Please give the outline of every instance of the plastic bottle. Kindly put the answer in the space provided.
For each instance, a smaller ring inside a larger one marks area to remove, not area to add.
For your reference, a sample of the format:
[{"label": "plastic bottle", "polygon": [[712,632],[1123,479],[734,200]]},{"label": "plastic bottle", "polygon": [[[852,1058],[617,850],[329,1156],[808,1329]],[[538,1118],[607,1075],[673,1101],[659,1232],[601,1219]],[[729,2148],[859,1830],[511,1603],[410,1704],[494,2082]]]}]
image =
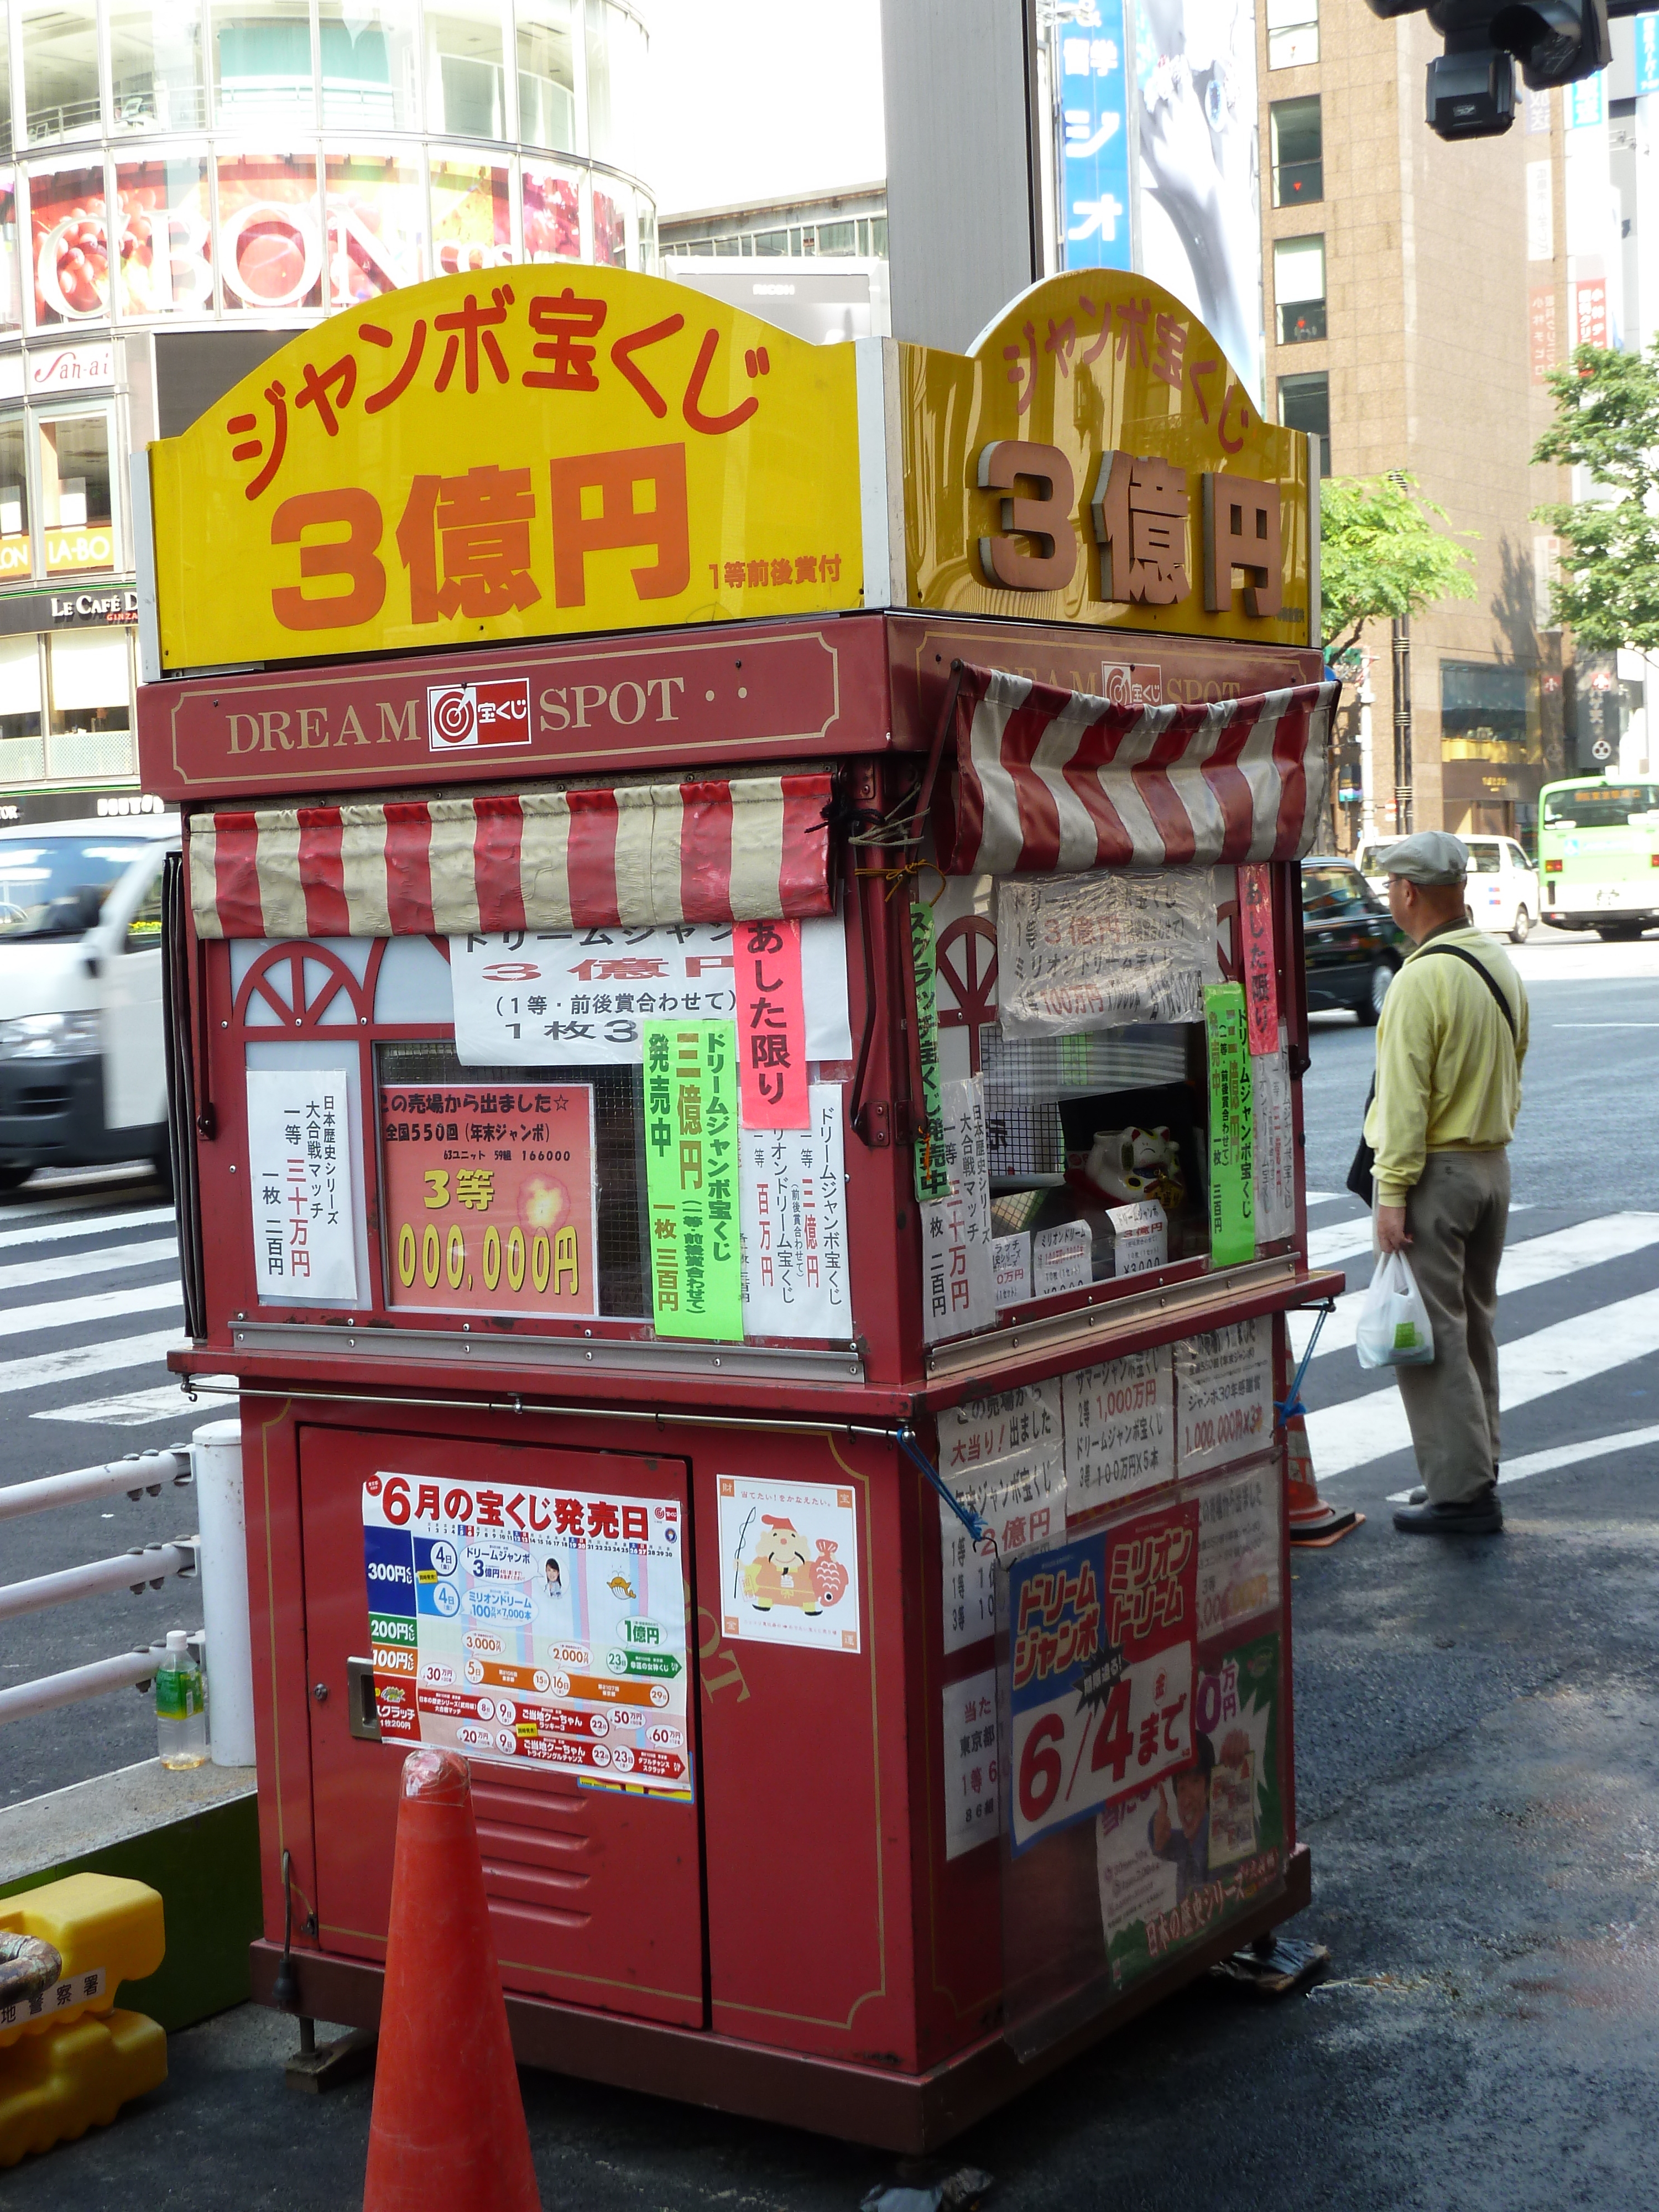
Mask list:
[{"label": "plastic bottle", "polygon": [[204,1689],[200,1668],[189,1649],[188,1632],[180,1629],[167,1632],[166,1652],[158,1666],[155,1680],[159,1758],[163,1765],[170,1769],[187,1769],[203,1765],[209,1756]]}]

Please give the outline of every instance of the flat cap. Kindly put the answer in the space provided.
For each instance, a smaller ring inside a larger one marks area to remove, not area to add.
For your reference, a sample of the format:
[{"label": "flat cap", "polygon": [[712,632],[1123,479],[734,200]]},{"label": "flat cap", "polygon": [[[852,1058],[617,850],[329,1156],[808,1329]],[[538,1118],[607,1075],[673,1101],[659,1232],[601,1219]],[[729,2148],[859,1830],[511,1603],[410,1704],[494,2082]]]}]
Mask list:
[{"label": "flat cap", "polygon": [[1450,886],[1464,882],[1468,866],[1468,849],[1456,836],[1440,830],[1419,831],[1380,851],[1376,864],[1380,871],[1422,885]]}]

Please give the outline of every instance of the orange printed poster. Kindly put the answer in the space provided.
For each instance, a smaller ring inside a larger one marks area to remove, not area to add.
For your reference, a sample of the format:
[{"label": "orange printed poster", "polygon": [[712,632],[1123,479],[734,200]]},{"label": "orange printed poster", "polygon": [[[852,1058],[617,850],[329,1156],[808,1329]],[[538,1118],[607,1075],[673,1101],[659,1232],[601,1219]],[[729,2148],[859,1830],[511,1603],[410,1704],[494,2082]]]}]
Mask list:
[{"label": "orange printed poster", "polygon": [[380,1115],[388,1302],[396,1307],[487,1313],[592,1316],[599,1311],[592,1091],[591,1086],[413,1085],[382,1087]]}]

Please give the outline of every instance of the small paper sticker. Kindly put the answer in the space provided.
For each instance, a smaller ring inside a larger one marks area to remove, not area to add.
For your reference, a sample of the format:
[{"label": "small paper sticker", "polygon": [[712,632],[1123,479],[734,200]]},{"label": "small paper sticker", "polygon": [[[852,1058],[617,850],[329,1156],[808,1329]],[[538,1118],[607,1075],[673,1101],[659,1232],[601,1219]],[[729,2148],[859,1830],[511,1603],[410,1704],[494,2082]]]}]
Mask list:
[{"label": "small paper sticker", "polygon": [[1152,1200],[1108,1209],[1107,1217],[1115,1234],[1114,1255],[1115,1275],[1121,1278],[1157,1270],[1167,1264],[1168,1218],[1162,1205]]},{"label": "small paper sticker", "polygon": [[106,1971],[101,1967],[82,1971],[65,1977],[40,1991],[0,2004],[0,2032],[63,2013],[72,2007],[92,2002],[104,1995],[107,1982]]},{"label": "small paper sticker", "polygon": [[997,1310],[1000,1311],[1025,1303],[1031,1298],[1031,1238],[1029,1232],[1023,1231],[994,1240],[992,1249]]},{"label": "small paper sticker", "polygon": [[1092,1237],[1087,1223],[1078,1219],[1036,1232],[1032,1239],[1032,1296],[1040,1300],[1089,1287],[1092,1278]]},{"label": "small paper sticker", "polygon": [[717,1484],[722,1632],[728,1638],[856,1654],[861,1644],[856,1492],[851,1485],[773,1481],[721,1474]]},{"label": "small paper sticker", "polygon": [[942,1694],[945,1856],[948,1862],[997,1836],[1000,1830],[998,1780],[995,1674],[993,1668],[945,1686]]}]

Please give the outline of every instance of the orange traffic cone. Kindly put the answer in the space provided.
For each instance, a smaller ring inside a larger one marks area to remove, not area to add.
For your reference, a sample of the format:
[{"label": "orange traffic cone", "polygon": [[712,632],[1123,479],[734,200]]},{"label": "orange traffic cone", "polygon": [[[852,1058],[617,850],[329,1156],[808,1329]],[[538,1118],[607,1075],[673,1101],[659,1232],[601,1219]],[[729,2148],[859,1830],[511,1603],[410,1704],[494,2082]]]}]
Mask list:
[{"label": "orange traffic cone", "polygon": [[1295,1413],[1285,1424],[1287,1456],[1286,1486],[1290,1542],[1293,1545],[1316,1547],[1331,1545],[1364,1522],[1365,1516],[1355,1510],[1340,1511],[1322,1498],[1316,1480],[1303,1416]]},{"label": "orange traffic cone", "polygon": [[404,1762],[383,1998],[364,2198],[365,2212],[539,2212],[539,2201],[488,1915],[466,1762],[454,1753],[422,1747]]}]

